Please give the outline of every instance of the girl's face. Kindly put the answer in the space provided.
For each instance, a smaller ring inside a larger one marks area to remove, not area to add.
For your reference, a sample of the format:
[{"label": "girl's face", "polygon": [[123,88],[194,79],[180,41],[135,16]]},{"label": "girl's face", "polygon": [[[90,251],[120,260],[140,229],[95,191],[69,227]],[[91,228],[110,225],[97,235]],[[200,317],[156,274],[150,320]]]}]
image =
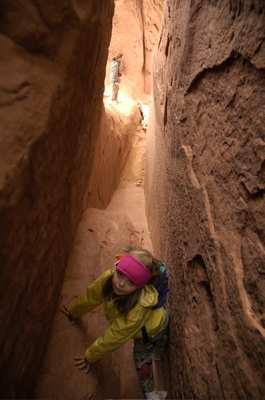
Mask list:
[{"label": "girl's face", "polygon": [[115,270],[112,280],[112,284],[113,290],[116,295],[121,296],[128,295],[134,292],[138,287],[125,275],[121,272],[117,270]]}]

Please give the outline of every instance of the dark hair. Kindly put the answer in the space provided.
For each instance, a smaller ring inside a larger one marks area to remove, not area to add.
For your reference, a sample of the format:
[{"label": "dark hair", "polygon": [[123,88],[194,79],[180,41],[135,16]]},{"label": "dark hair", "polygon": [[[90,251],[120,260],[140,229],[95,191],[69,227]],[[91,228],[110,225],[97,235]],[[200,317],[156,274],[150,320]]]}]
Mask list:
[{"label": "dark hair", "polygon": [[115,59],[119,59],[123,57],[123,54],[122,53],[118,53],[112,60],[114,61]]},{"label": "dark hair", "polygon": [[[148,283],[155,285],[160,273],[160,265],[158,260],[148,251],[144,249],[136,248],[132,248],[124,251],[130,254],[147,267],[152,274],[152,277]],[[129,311],[137,304],[140,298],[142,289],[137,288],[134,292],[129,295],[118,297],[114,300],[117,306],[118,310],[120,314],[126,316]],[[107,277],[103,285],[102,290],[102,294],[103,298],[107,301],[112,299],[114,293],[112,285],[112,280],[115,269],[113,269],[113,273]]]}]

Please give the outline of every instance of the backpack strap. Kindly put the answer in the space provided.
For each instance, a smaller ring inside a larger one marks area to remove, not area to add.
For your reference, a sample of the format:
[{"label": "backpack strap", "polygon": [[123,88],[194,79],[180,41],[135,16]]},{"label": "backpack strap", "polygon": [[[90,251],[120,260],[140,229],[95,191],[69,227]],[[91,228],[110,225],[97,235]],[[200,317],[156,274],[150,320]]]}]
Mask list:
[{"label": "backpack strap", "polygon": [[142,331],[143,340],[145,343],[149,343],[150,341],[147,333],[146,328],[144,325],[141,329]]},{"label": "backpack strap", "polygon": [[152,307],[153,309],[157,309],[163,306],[163,305],[166,301],[167,297],[167,293],[169,292],[168,281],[169,274],[168,273],[165,269],[161,274],[158,281],[155,285],[155,289],[157,290],[159,295],[157,304]]},{"label": "backpack strap", "polygon": [[[163,306],[166,301],[168,290],[169,292],[168,282],[169,274],[166,269],[166,264],[159,260],[160,268],[160,276],[158,281],[154,286],[156,290],[157,290],[159,295],[157,304],[156,305],[151,308],[153,309],[157,309]],[[141,329],[143,338],[143,342],[148,343],[150,342],[145,326],[144,325]]]}]

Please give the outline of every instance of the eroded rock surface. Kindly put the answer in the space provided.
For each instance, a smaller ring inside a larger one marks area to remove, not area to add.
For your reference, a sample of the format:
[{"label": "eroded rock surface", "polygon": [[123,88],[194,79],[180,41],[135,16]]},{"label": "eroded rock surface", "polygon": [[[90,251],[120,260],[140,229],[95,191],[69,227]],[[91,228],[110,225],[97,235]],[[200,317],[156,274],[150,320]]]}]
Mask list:
[{"label": "eroded rock surface", "polygon": [[171,267],[171,328],[170,353],[173,398],[261,399],[264,395],[265,325],[264,320],[265,292],[264,267],[265,263],[264,164],[265,153],[264,132],[265,68],[264,37],[264,5],[263,1],[181,2],[166,0],[164,10],[163,26],[154,58],[153,73],[153,103],[149,123],[147,155],[148,159],[146,188],[148,195],[147,205],[148,219],[154,247]]},{"label": "eroded rock surface", "polygon": [[0,73],[1,166],[0,170],[1,240],[1,330],[0,335],[1,357],[1,398],[27,398],[32,390],[57,304],[68,256],[68,252],[81,216],[83,196],[91,171],[95,146],[98,134],[104,87],[104,80],[114,9],[114,1],[105,2],[101,1],[84,2],[65,0],[59,2],[49,1],[1,1],[0,32]]}]

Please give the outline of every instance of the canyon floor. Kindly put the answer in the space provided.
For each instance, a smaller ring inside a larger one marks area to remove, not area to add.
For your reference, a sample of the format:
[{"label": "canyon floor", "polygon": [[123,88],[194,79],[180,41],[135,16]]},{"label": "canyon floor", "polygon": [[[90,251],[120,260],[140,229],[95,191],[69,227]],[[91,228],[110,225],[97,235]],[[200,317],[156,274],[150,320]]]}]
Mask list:
[{"label": "canyon floor", "polygon": [[[133,363],[132,352],[133,341],[128,342],[110,355],[92,365],[90,371],[86,374],[75,367],[73,358],[84,354],[85,350],[108,326],[101,307],[83,317],[74,325],[61,313],[62,304],[71,304],[82,293],[86,287],[104,271],[112,266],[115,260],[114,256],[127,246],[139,246],[152,250],[152,244],[147,224],[145,212],[145,202],[143,186],[144,175],[145,142],[146,132],[139,126],[136,133],[133,146],[119,185],[115,191],[111,201],[107,208],[103,210],[92,208],[86,210],[79,225],[65,274],[63,286],[49,341],[47,345],[35,392],[35,398],[42,399],[86,400],[91,399],[144,399],[139,385]],[[165,389],[169,391],[169,364],[167,354],[163,361],[154,362],[154,371],[156,379],[156,389]],[[117,113],[122,112],[126,113],[130,99],[121,91],[118,105],[111,105],[109,92],[105,91],[104,100],[106,108],[113,107]]]}]

